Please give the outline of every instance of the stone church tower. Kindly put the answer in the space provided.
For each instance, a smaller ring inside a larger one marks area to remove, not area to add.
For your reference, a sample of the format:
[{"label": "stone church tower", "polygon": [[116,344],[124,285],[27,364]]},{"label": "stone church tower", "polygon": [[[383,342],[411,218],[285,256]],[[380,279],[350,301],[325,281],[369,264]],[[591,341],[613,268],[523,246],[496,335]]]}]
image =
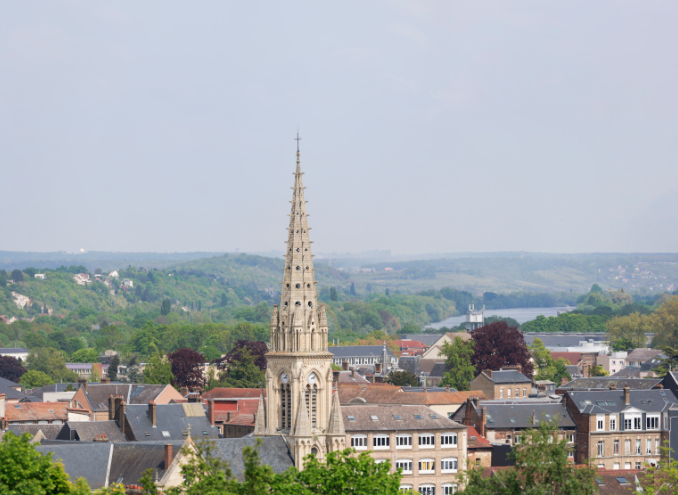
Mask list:
[{"label": "stone church tower", "polygon": [[316,292],[312,254],[299,153],[297,149],[297,160],[294,184],[282,287],[281,304],[274,306],[271,321],[271,342],[267,356],[268,364],[266,376],[267,404],[261,396],[254,436],[284,435],[294,457],[296,466],[302,468],[303,457],[312,453],[322,459],[328,451],[345,449],[345,432],[338,397],[333,400],[331,359],[333,355],[328,350],[328,323],[324,307],[318,304]]}]

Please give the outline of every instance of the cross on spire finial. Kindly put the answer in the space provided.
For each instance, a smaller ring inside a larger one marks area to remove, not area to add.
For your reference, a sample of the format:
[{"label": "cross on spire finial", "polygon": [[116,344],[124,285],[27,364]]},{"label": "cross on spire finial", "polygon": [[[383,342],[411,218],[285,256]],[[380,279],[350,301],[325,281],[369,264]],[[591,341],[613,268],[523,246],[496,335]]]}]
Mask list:
[{"label": "cross on spire finial", "polygon": [[302,138],[299,135],[299,130],[297,130],[297,137],[295,139],[297,142],[297,153],[299,153],[299,142]]}]

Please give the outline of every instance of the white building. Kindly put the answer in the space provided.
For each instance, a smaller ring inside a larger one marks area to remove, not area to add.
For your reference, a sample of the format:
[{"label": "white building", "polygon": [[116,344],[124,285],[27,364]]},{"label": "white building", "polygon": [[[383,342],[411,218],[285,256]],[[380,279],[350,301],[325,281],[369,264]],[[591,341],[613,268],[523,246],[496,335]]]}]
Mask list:
[{"label": "white building", "polygon": [[46,276],[47,275],[40,273],[36,273],[38,274],[34,274],[34,278],[42,280],[45,280]]},{"label": "white building", "polygon": [[109,277],[114,278],[118,278],[119,276],[119,272],[117,270],[113,270],[113,271],[109,273]]},{"label": "white building", "polygon": [[80,273],[75,275],[73,277],[77,284],[83,286],[92,282],[90,278],[89,274],[84,273]]},{"label": "white building", "polygon": [[0,348],[0,356],[8,356],[13,357],[17,359],[21,359],[25,363],[29,353],[29,350],[24,348]]},{"label": "white building", "polygon": [[469,304],[469,309],[466,315],[466,331],[469,332],[481,327],[484,326],[484,313],[485,307],[478,311],[475,309],[473,304]]},{"label": "white building", "polygon": [[129,279],[124,279],[123,282],[123,286],[130,288],[133,288],[133,281]]}]

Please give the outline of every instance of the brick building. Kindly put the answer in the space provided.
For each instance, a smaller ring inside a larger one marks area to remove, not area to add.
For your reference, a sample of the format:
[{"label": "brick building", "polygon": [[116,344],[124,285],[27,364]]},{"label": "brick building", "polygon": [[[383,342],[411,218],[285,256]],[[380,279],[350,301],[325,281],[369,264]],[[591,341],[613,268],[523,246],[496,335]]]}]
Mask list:
[{"label": "brick building", "polygon": [[671,411],[672,408],[678,408],[676,397],[670,390],[657,389],[653,390],[631,390],[628,386],[621,390],[614,388],[610,390],[589,392],[581,391],[570,391],[565,394],[565,403],[576,423],[578,437],[575,454],[575,463],[583,463],[592,458],[598,467],[612,470],[625,469],[641,469],[646,463],[655,464],[661,457],[660,447],[670,440],[670,421],[673,416],[678,417],[678,411]]},{"label": "brick building", "polygon": [[417,490],[423,495],[450,495],[456,492],[459,483],[457,474],[467,469],[467,431],[466,427],[443,416],[424,406],[350,406],[341,408],[346,436],[346,446],[354,448],[358,451],[371,451],[370,454],[377,462],[390,461],[393,471],[398,468],[402,468],[401,489]]},{"label": "brick building", "polygon": [[532,380],[526,376],[522,374],[522,367],[519,365],[515,367],[506,367],[502,368],[498,371],[488,370],[484,370],[470,382],[470,391],[481,391],[490,399],[508,399],[522,397],[526,398],[533,393],[532,386]]}]

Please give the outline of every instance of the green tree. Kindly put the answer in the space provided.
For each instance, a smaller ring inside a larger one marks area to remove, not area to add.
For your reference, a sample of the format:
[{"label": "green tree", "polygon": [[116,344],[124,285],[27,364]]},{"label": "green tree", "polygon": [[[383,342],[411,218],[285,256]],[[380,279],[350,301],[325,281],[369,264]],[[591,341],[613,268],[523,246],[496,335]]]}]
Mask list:
[{"label": "green tree", "polygon": [[107,374],[111,381],[115,381],[117,378],[118,372],[118,368],[120,364],[120,360],[118,356],[114,355],[111,360],[109,367],[107,371]]},{"label": "green tree", "polygon": [[265,381],[265,371],[260,369],[255,363],[255,359],[248,347],[243,347],[240,354],[240,360],[234,360],[228,365],[228,369],[222,373],[222,386],[234,388],[257,388]]},{"label": "green tree", "polygon": [[77,375],[66,368],[65,364],[64,353],[53,348],[37,348],[30,351],[28,358],[27,370],[41,371],[48,375],[54,382],[63,381],[77,381]]},{"label": "green tree", "polygon": [[350,295],[356,295],[355,285],[354,282],[351,282],[350,289],[349,291]]},{"label": "green tree", "polygon": [[441,349],[441,353],[446,357],[445,368],[445,372],[439,386],[449,386],[460,391],[464,391],[469,390],[470,384],[474,377],[476,367],[471,363],[474,351],[475,340],[470,340],[465,342],[461,337],[457,336],[450,342],[445,342]]},{"label": "green tree", "polygon": [[77,363],[99,363],[99,353],[94,349],[89,348],[87,349],[81,349],[75,352],[71,355],[70,362]]},{"label": "green tree", "polygon": [[402,370],[404,371],[391,371],[388,376],[387,383],[398,386],[418,386],[419,382],[416,375],[408,371]]},{"label": "green tree", "polygon": [[[643,491],[644,495],[675,494],[678,486],[678,462],[670,456],[672,451],[668,446],[668,440],[664,446],[660,447],[662,461],[655,465],[645,465],[646,471],[644,474]],[[639,489],[636,493],[640,493]]]},{"label": "green tree", "polygon": [[162,316],[166,316],[170,313],[171,309],[171,303],[170,299],[166,298],[162,300],[161,307],[161,314]]},{"label": "green tree", "polygon": [[589,376],[592,377],[600,377],[609,376],[609,372],[605,371],[603,367],[599,365],[594,365],[590,367],[589,372]]},{"label": "green tree", "polygon": [[98,347],[102,350],[114,349],[123,339],[123,335],[121,330],[117,326],[113,325],[106,325],[101,329],[100,336],[96,342]]},{"label": "green tree", "polygon": [[389,461],[378,463],[366,451],[356,455],[355,450],[346,449],[342,451],[335,451],[327,454],[325,462],[321,462],[315,455],[309,455],[304,460],[304,468],[301,472],[295,468],[291,468],[282,474],[274,477],[272,484],[272,492],[281,495],[327,495],[351,493],[358,494],[370,494],[395,495],[399,494],[400,484],[402,477],[401,470],[391,473],[391,465]]},{"label": "green tree", "polygon": [[650,315],[641,315],[638,311],[627,316],[615,317],[607,322],[607,330],[611,341],[614,345],[617,341],[622,339],[631,341],[633,348],[640,347],[646,347],[646,337],[645,333],[654,331],[654,317]]},{"label": "green tree", "polygon": [[50,454],[40,454],[30,442],[31,437],[28,433],[18,437],[11,431],[7,431],[0,442],[0,493],[10,495],[48,494],[52,495],[71,494],[71,485],[68,480],[68,476],[62,466],[52,462]]},{"label": "green tree", "polygon": [[24,276],[22,271],[18,269],[16,269],[11,272],[11,279],[16,283],[21,282],[24,280]]},{"label": "green tree", "polygon": [[462,476],[467,488],[460,492],[466,495],[592,495],[598,493],[598,487],[595,478],[596,471],[589,465],[575,467],[568,459],[568,450],[567,439],[557,440],[557,424],[541,421],[538,429],[525,430],[518,438],[517,445],[511,452],[516,466],[494,472],[492,477],[483,477],[483,468],[475,468]]},{"label": "green tree", "polygon": [[156,355],[152,357],[150,361],[145,368],[143,373],[144,379],[144,383],[151,384],[170,384],[174,379],[171,369],[172,366],[170,362],[159,350]]},{"label": "green tree", "polygon": [[222,293],[221,296],[220,305],[221,307],[225,307],[228,305],[228,301],[227,297],[225,293]]},{"label": "green tree", "polygon": [[632,351],[635,347],[631,339],[624,337],[619,337],[616,341],[612,342],[611,347],[612,351],[616,352],[627,351]]},{"label": "green tree", "polygon": [[46,385],[50,385],[55,383],[53,379],[48,375],[41,371],[29,370],[20,378],[19,382],[22,386],[24,390],[33,388],[37,388],[42,387]]},{"label": "green tree", "polygon": [[337,287],[331,287],[330,290],[330,297],[331,301],[338,301],[338,294],[336,288]]},{"label": "green tree", "polygon": [[[187,458],[187,462],[182,466],[181,470],[184,480],[181,486],[170,488],[166,491],[167,495],[215,495],[236,493],[234,489],[238,483],[234,480],[228,463],[215,454],[216,447],[215,443],[208,440],[202,440],[195,443],[197,453],[186,449],[183,453]],[[146,494],[154,494],[158,493],[153,482],[153,472],[149,469],[141,481]],[[243,450],[243,456],[247,448],[246,446]]]}]

